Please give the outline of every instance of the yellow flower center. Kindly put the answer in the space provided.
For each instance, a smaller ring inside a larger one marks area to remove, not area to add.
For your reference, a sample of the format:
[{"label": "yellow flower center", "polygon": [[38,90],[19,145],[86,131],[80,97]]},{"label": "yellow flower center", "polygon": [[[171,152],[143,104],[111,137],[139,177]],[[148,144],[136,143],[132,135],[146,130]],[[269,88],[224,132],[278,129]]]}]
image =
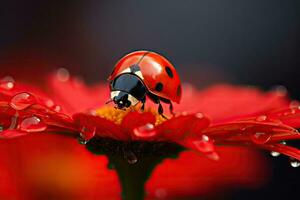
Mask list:
[{"label": "yellow flower center", "polygon": [[[114,107],[105,106],[96,110],[96,115],[106,119],[112,121],[117,124],[121,124],[122,121],[125,116],[130,112],[139,111],[140,109],[140,107],[136,106],[137,107],[132,107],[128,109],[124,110],[114,108]],[[156,118],[156,120],[155,125],[156,125],[160,124],[166,120],[166,119],[159,115],[157,111],[151,108],[148,108],[143,111],[145,112],[149,112],[153,114]]]}]

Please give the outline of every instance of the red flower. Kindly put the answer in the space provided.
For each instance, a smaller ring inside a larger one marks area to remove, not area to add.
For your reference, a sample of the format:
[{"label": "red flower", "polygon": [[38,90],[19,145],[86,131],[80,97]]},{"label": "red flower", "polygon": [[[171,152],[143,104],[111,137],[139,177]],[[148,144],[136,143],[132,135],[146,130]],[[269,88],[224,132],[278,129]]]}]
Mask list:
[{"label": "red flower", "polygon": [[[162,158],[176,155],[185,148],[201,154],[197,155],[187,151],[181,153],[179,157],[175,159],[167,160],[156,168],[146,187],[150,198],[154,196],[158,198],[167,197],[198,195],[230,183],[249,184],[260,183],[264,181],[252,176],[258,173],[265,173],[260,164],[262,160],[257,153],[242,147],[258,148],[280,153],[299,160],[300,152],[295,148],[285,145],[283,141],[296,139],[300,137],[296,129],[300,126],[299,110],[297,102],[290,102],[282,91],[273,91],[264,93],[254,88],[249,88],[220,85],[199,92],[189,84],[183,87],[183,99],[180,105],[175,106],[176,116],[165,120],[154,112],[150,103],[147,112],[141,113],[134,110],[121,111],[110,107],[101,107],[108,98],[108,87],[102,84],[88,88],[76,78],[71,78],[66,70],[60,69],[56,77],[51,77],[46,92],[35,88],[15,83],[9,78],[3,79],[0,83],[0,123],[2,130],[0,137],[4,139],[25,135],[28,141],[33,137],[33,133],[59,133],[80,139],[81,143],[86,144],[87,148],[95,153],[107,154],[110,163],[115,167],[119,175],[125,195],[130,196],[133,190],[131,186],[141,187],[147,176],[137,181],[140,177],[144,175],[143,170],[149,172],[154,168],[154,164],[162,161]],[[217,162],[211,162],[200,155],[213,160],[220,160]],[[120,157],[124,158],[130,164],[126,165]],[[112,195],[109,190],[105,195]],[[293,165],[299,165],[294,160]],[[218,147],[224,145],[232,147]],[[19,139],[13,141],[23,141]]]}]

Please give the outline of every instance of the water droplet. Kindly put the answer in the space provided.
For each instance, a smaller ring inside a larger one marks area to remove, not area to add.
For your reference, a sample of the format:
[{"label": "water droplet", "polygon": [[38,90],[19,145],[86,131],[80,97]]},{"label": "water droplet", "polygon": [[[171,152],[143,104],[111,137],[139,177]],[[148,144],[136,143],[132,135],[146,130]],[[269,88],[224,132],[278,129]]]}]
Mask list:
[{"label": "water droplet", "polygon": [[244,131],[248,128],[246,127],[241,127],[240,130],[242,131]]},{"label": "water droplet", "polygon": [[87,144],[89,140],[95,136],[96,132],[96,127],[89,128],[85,127],[82,127],[80,134],[80,137],[78,139],[80,144]]},{"label": "water droplet", "polygon": [[61,68],[57,70],[57,74],[55,75],[57,75],[57,79],[62,82],[65,82],[69,80],[70,76],[69,72],[68,70],[64,68]]},{"label": "water droplet", "polygon": [[280,156],[280,153],[275,151],[272,151],[270,152],[271,156],[276,157]]},{"label": "water droplet", "polygon": [[20,125],[20,130],[27,132],[41,132],[45,130],[46,130],[47,126],[45,123],[43,123],[41,119],[35,116],[31,116],[33,117],[30,117],[23,119]]},{"label": "water droplet", "polygon": [[54,111],[59,112],[61,111],[61,107],[57,105],[54,107]]},{"label": "water droplet", "polygon": [[286,141],[282,141],[280,142],[282,145],[286,145],[287,144]]},{"label": "water droplet", "polygon": [[204,135],[202,135],[202,139],[201,140],[197,140],[193,141],[193,145],[195,145],[196,149],[203,153],[212,152],[214,151],[214,145],[210,140],[208,136]]},{"label": "water droplet", "polygon": [[52,108],[54,106],[54,102],[50,99],[45,102],[47,103],[45,103],[48,108]]},{"label": "water droplet", "polygon": [[188,112],[186,111],[184,111],[180,114],[183,116],[187,116],[188,114]]},{"label": "water droplet", "polygon": [[217,161],[221,158],[219,157],[218,153],[214,152],[210,152],[210,153],[205,154],[206,157],[212,160]]},{"label": "water droplet", "polygon": [[282,86],[283,85],[279,85],[274,87],[274,92],[279,96],[286,96],[287,95],[287,91],[286,87]]},{"label": "water droplet", "polygon": [[0,131],[1,133],[4,129],[3,126],[0,125]]},{"label": "water droplet", "polygon": [[32,105],[36,102],[36,100],[34,96],[29,93],[25,92],[17,94],[11,99],[10,104],[10,105],[13,109],[18,110],[23,110]]},{"label": "water droplet", "polygon": [[254,143],[259,144],[263,144],[267,142],[268,142],[271,137],[271,134],[270,134],[263,132],[255,132],[255,133],[250,135],[251,138]]},{"label": "water droplet", "polygon": [[299,167],[300,165],[300,161],[295,159],[291,158],[290,163],[291,166],[295,168]]},{"label": "water droplet", "polygon": [[206,135],[202,135],[202,141],[207,142],[209,141],[209,137]]},{"label": "water droplet", "polygon": [[167,197],[167,193],[166,189],[162,188],[159,188],[155,190],[155,196],[159,199],[163,199]]},{"label": "water droplet", "polygon": [[0,80],[0,88],[7,90],[9,90],[13,88],[14,86],[14,79],[12,77],[8,76]]},{"label": "water droplet", "polygon": [[257,116],[256,121],[261,122],[266,121],[267,120],[267,116],[266,115],[262,115],[258,117]]},{"label": "water droplet", "polygon": [[205,116],[201,113],[196,113],[195,116],[196,118],[201,119]]},{"label": "water droplet", "polygon": [[124,157],[127,161],[129,164],[134,164],[138,162],[138,158],[137,157],[131,150],[128,150],[124,152]]},{"label": "water droplet", "polygon": [[133,131],[133,133],[138,137],[152,137],[156,135],[156,133],[154,125],[150,123],[148,123],[144,125],[136,128]]}]

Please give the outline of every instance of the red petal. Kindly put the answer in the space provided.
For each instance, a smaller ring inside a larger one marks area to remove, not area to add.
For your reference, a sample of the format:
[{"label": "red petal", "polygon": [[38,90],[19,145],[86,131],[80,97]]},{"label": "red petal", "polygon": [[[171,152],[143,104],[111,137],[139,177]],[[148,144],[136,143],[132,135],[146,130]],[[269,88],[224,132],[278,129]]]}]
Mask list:
[{"label": "red petal", "polygon": [[281,109],[269,112],[268,115],[269,117],[274,118],[279,120],[283,123],[287,125],[295,128],[299,128],[300,126],[300,107],[295,107],[293,108]]},{"label": "red petal", "polygon": [[193,115],[189,115],[183,116],[183,115],[175,117],[172,118],[168,120],[157,126],[157,131],[159,135],[168,140],[176,141],[186,139],[184,138],[192,137],[197,135],[201,136],[201,132],[203,129],[208,127],[210,123],[210,120],[206,117],[202,115],[200,118],[200,114],[197,114]]},{"label": "red petal", "polygon": [[182,101],[180,105],[175,105],[175,111],[178,112],[186,111],[191,112],[202,112],[211,117],[213,122],[218,122],[231,120],[240,118],[241,117],[257,115],[260,113],[264,113],[273,109],[288,107],[289,102],[285,95],[279,92],[274,91],[268,92],[264,92],[258,89],[251,87],[242,87],[226,85],[219,85],[213,86],[201,91],[198,91],[194,88],[189,85],[185,85],[183,89],[183,97]]},{"label": "red petal", "polygon": [[82,127],[86,127],[86,128],[91,129],[95,128],[96,130],[96,135],[100,137],[107,137],[119,140],[128,140],[130,136],[125,133],[121,128],[121,127],[113,122],[103,118],[96,116],[80,113],[73,115],[73,118],[76,124],[80,127],[79,129],[80,131]]},{"label": "red petal", "polygon": [[280,153],[296,159],[300,161],[300,150],[296,148],[292,147],[282,144],[268,144],[264,145],[261,145],[260,148],[266,149],[270,151],[280,152],[278,153]]},{"label": "red petal", "polygon": [[[145,139],[150,140],[148,139],[153,138],[157,135],[155,134],[154,134],[150,137],[137,137],[139,136],[134,133],[136,133],[141,129],[148,124],[150,124],[154,125],[156,120],[155,116],[152,113],[148,112],[144,112],[142,113],[134,111],[135,112],[129,112],[123,119],[120,126],[121,126],[122,131],[128,134],[133,139]],[[153,128],[154,130],[154,126],[152,126]]]},{"label": "red petal", "polygon": [[[300,136],[296,130],[290,127],[286,126],[282,124],[278,124],[269,122],[265,122],[243,121],[239,121],[237,122],[228,123],[217,125],[212,126],[204,130],[203,133],[214,139],[216,143],[221,144],[239,142],[243,143],[244,142],[248,142],[252,143],[261,144],[282,141],[280,140],[300,138]],[[258,133],[266,133],[264,135]]]},{"label": "red petal", "polygon": [[166,159],[156,168],[146,186],[147,190],[150,194],[149,199],[162,198],[161,194],[166,199],[187,199],[194,196],[212,195],[220,191],[224,190],[226,186],[241,187],[258,186],[266,182],[270,174],[270,170],[264,165],[265,158],[256,152],[253,151],[246,148],[232,147],[218,147],[217,151],[220,152],[220,160],[216,162],[207,159],[203,156],[200,156],[188,151],[181,153],[179,157],[175,159]]},{"label": "red petal", "polygon": [[50,91],[55,100],[61,105],[67,113],[72,114],[85,111],[89,109],[93,109],[98,108],[104,105],[106,101],[110,98],[109,95],[109,89],[107,84],[101,84],[93,86],[86,86],[83,82],[76,78],[70,77],[68,80],[64,81],[59,80],[55,74],[49,78],[49,83]]}]

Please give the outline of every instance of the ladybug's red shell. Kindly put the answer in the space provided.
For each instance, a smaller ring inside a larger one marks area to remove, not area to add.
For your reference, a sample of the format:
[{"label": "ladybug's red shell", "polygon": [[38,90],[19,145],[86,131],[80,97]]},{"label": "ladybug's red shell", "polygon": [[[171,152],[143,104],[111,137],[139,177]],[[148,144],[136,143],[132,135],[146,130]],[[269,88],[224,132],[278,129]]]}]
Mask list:
[{"label": "ladybug's red shell", "polygon": [[114,80],[118,75],[125,73],[134,73],[141,78],[148,90],[152,93],[160,97],[179,103],[181,98],[181,83],[178,75],[174,67],[167,59],[160,55],[156,53],[147,51],[136,51],[128,54],[119,60],[114,69],[112,73],[108,79],[110,81]]}]

